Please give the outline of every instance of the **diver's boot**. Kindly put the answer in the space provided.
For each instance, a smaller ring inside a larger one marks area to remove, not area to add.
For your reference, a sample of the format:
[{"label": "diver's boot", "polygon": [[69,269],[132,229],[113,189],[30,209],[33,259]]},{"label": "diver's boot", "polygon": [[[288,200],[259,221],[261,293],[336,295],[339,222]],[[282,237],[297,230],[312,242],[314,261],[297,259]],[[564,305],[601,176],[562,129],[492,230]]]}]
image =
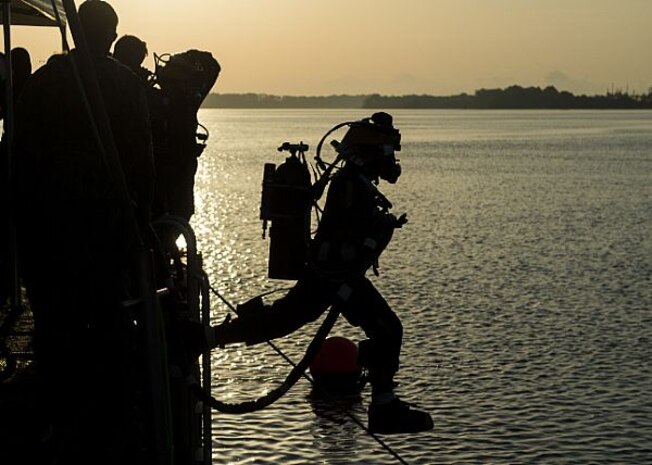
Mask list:
[{"label": "diver's boot", "polygon": [[233,319],[228,314],[223,322],[215,326],[207,326],[200,323],[189,321],[183,323],[182,333],[186,342],[186,348],[189,359],[194,360],[202,353],[230,344],[243,342],[249,345],[259,343],[270,339],[269,329],[265,323],[261,323],[261,317],[265,312],[266,307],[261,298],[257,297],[237,306],[237,317]]},{"label": "diver's boot", "polygon": [[254,318],[261,314],[267,308],[263,302],[262,297],[257,296],[241,304],[238,304],[236,308],[236,314],[241,317],[250,317]]},{"label": "diver's boot", "polygon": [[183,342],[186,357],[191,363],[197,359],[202,353],[205,353],[217,347],[214,334],[214,328],[198,322],[188,320],[179,323],[179,328]]},{"label": "diver's boot", "polygon": [[227,344],[238,342],[244,342],[246,339],[243,334],[242,327],[238,318],[233,320],[228,315],[223,322],[216,326],[210,326],[200,323],[192,321],[185,321],[180,326],[181,332],[184,342],[184,346],[188,360],[193,361],[197,359],[202,353],[208,352],[218,347],[223,347]]},{"label": "diver's boot", "polygon": [[261,297],[256,297],[242,304],[238,304],[236,309],[237,317],[232,320],[229,315],[220,325],[212,327],[212,331],[211,338],[209,342],[213,347],[223,347],[224,345],[243,342],[249,345],[265,341],[269,339],[263,317],[266,313],[267,306],[263,302]]},{"label": "diver's boot", "polygon": [[377,404],[373,403],[369,406],[368,415],[368,429],[373,433],[385,434],[414,433],[429,430],[433,428],[433,422],[431,417],[428,413],[419,410],[413,409],[406,403],[395,397],[393,400],[387,403]]}]

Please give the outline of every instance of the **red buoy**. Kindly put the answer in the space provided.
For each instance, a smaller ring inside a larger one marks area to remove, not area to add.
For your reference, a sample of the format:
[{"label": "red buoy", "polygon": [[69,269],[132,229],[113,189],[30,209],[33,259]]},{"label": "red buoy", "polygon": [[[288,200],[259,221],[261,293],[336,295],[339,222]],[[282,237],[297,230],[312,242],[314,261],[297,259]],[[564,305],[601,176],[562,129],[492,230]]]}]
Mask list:
[{"label": "red buoy", "polygon": [[334,393],[339,392],[344,393],[356,391],[360,384],[360,380],[362,369],[358,362],[358,348],[356,344],[350,340],[343,337],[335,336],[326,339],[312,363],[310,365],[310,372],[316,382],[329,391]]}]

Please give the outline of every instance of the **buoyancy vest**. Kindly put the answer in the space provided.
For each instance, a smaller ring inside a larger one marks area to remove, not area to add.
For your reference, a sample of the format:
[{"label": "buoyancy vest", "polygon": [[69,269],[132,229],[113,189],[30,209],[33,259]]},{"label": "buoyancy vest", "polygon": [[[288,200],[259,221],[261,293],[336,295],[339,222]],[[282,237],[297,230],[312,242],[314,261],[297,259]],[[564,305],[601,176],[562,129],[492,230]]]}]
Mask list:
[{"label": "buoyancy vest", "polygon": [[377,190],[362,174],[344,169],[334,177],[329,188],[323,217],[316,235],[311,246],[311,259],[318,272],[332,276],[363,273],[376,262],[388,244],[392,237],[396,221],[395,216],[388,212],[386,200],[381,196],[384,201],[380,200]]}]

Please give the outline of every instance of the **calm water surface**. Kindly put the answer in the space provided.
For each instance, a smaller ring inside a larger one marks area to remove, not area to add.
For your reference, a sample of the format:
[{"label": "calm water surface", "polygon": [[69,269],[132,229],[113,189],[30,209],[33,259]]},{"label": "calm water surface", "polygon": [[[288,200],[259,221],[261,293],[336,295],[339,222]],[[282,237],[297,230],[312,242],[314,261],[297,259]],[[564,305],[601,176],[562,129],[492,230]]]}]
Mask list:
[{"label": "calm water surface", "polygon": [[[396,213],[408,213],[409,223],[397,233],[381,260],[380,276],[374,281],[404,322],[405,334],[399,394],[432,413],[436,428],[424,434],[383,437],[389,445],[409,464],[652,464],[652,112],[518,111],[396,111],[395,122],[403,132],[402,177],[397,186],[381,187],[394,204]],[[359,110],[204,110],[199,117],[211,132],[210,146],[202,156],[198,176],[197,212],[193,220],[212,284],[235,303],[264,291],[286,287],[291,283],[265,279],[268,241],[262,240],[258,211],[263,163],[283,161],[276,147],[285,141],[310,143],[310,158],[320,137],[337,123],[367,115]],[[361,399],[341,403],[313,400],[309,383],[302,380],[282,400],[261,412],[240,416],[214,414],[215,464],[393,464],[398,462],[342,413],[343,408],[366,422],[367,389]],[[236,346],[214,352],[214,396],[234,403],[255,398],[278,385],[289,371],[288,364],[266,347]],[[298,361],[317,327],[313,325],[277,342],[281,349]],[[341,322],[334,332],[356,340],[364,339],[360,331]],[[214,299],[213,318],[222,321],[227,310]]]}]

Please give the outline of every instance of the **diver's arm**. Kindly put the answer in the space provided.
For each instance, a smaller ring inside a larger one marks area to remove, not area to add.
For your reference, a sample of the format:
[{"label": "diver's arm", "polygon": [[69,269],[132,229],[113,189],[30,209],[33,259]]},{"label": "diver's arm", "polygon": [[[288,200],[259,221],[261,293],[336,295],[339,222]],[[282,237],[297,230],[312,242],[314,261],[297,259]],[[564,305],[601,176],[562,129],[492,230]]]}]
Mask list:
[{"label": "diver's arm", "polygon": [[374,267],[374,273],[377,266],[380,256],[391,240],[395,229],[401,228],[407,221],[407,216],[404,214],[397,218],[394,214],[386,212],[378,212],[376,219],[368,230],[362,242],[360,249],[360,256],[357,265],[357,273],[364,274],[369,268]]}]

